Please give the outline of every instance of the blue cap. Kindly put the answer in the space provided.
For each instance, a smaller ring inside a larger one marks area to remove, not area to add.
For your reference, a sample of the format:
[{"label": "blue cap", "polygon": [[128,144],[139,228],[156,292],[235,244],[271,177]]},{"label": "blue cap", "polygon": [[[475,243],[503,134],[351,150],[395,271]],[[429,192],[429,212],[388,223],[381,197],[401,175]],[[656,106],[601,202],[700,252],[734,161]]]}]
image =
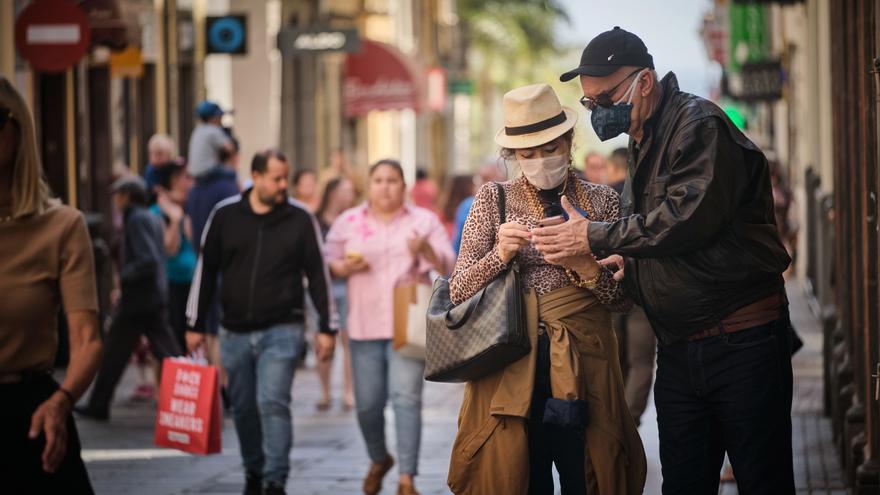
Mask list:
[{"label": "blue cap", "polygon": [[224,112],[218,104],[212,101],[208,100],[202,100],[196,107],[196,112],[199,118],[203,120],[206,120],[210,118],[222,116]]}]

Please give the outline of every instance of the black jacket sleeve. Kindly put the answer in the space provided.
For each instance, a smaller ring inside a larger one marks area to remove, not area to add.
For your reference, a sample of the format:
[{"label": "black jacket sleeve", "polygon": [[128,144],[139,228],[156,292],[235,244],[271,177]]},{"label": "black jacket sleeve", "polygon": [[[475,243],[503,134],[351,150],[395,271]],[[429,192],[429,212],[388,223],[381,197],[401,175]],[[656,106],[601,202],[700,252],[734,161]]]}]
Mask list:
[{"label": "black jacket sleeve", "polygon": [[[121,284],[123,285],[154,278],[159,268],[158,262],[153,253],[156,247],[151,245],[156,243],[153,234],[155,226],[150,222],[153,220],[152,216],[132,212],[125,221],[124,230],[125,241],[124,252],[124,261],[119,274]],[[159,252],[164,252],[164,246],[158,246]]]},{"label": "black jacket sleeve", "polygon": [[680,144],[665,152],[670,153],[669,170],[665,199],[646,215],[636,214],[611,222],[592,222],[589,227],[589,240],[593,252],[608,252],[635,257],[664,257],[680,255],[704,245],[732,221],[750,175],[744,160],[744,151],[734,140],[722,121],[714,116],[698,120],[680,129],[678,137],[672,141]]},{"label": "black jacket sleeve", "polygon": [[337,313],[331,291],[329,271],[323,255],[323,249],[318,222],[312,214],[304,211],[307,218],[303,236],[304,242],[304,252],[303,263],[305,274],[308,280],[309,294],[320,316],[319,331],[325,333],[334,333],[338,330]]},{"label": "black jacket sleeve", "polygon": [[207,229],[201,249],[187,306],[188,320],[194,332],[206,333],[206,320],[210,311],[217,285],[222,248],[222,214],[216,209],[211,215],[207,223]]}]

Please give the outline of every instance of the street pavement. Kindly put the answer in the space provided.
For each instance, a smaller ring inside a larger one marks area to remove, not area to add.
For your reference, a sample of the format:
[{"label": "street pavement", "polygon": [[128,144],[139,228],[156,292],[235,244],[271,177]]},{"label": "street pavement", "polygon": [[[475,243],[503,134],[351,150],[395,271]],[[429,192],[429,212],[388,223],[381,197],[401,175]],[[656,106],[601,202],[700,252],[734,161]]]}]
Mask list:
[{"label": "street pavement", "polygon": [[[132,401],[130,397],[137,382],[135,373],[130,366],[119,387],[110,422],[104,423],[83,419],[77,419],[83,446],[83,456],[98,494],[156,495],[165,494],[206,494],[225,495],[241,493],[244,475],[240,463],[237,439],[231,419],[224,419],[222,454],[196,456],[153,446],[154,403]],[[315,405],[319,397],[319,381],[311,367],[297,371],[293,391],[294,442],[287,492],[292,495],[336,495],[359,494],[362,479],[368,467],[368,460],[353,412],[341,408],[341,360],[337,359],[334,369],[334,403],[331,411],[317,412]],[[800,284],[793,282],[788,287],[794,323],[806,345],[794,358],[795,394],[793,412],[795,465],[798,495],[840,495],[849,493],[844,487],[840,470],[831,442],[831,431],[827,419],[821,416],[821,330],[808,309]],[[424,428],[417,488],[425,495],[449,494],[445,479],[462,391],[459,385],[426,383],[424,397]],[[648,457],[648,481],[644,492],[650,495],[662,493],[655,413],[652,400],[639,428]],[[396,494],[396,470],[392,470],[386,478],[382,494]],[[390,449],[394,452],[393,412],[389,406],[387,410],[387,431]],[[728,483],[721,486],[721,495],[737,494],[734,484]]]}]

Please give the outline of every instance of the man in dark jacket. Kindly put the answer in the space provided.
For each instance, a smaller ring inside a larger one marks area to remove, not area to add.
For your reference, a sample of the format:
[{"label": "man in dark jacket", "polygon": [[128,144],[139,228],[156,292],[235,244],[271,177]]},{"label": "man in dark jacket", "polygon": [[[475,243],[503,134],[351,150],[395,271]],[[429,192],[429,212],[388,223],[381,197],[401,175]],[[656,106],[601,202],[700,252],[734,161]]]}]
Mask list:
[{"label": "man in dark jacket", "polygon": [[317,220],[301,205],[287,197],[289,166],[281,152],[271,150],[255,155],[252,164],[253,187],[218,204],[207,223],[201,253],[191,291],[187,311],[193,331],[187,333],[187,346],[192,350],[203,344],[207,315],[220,277],[220,299],[223,312],[220,331],[221,362],[228,374],[228,389],[246,475],[245,494],[283,494],[289,470],[289,455],[292,442],[292,428],[290,407],[291,389],[297,358],[304,345],[303,276],[308,279],[309,294],[320,316],[316,351],[320,360],[332,358],[336,328],[328,270],[324,262]]},{"label": "man in dark jacket", "polygon": [[109,418],[109,408],[115,388],[141,335],[147,336],[153,354],[160,363],[164,358],[181,355],[181,348],[169,325],[167,312],[168,290],[165,268],[163,229],[158,218],[150,212],[147,206],[148,193],[145,181],[137,176],[124,176],[111,185],[115,206],[123,212],[124,220],[123,228],[122,259],[119,274],[121,292],[114,317],[104,345],[103,361],[87,405],[76,410],[82,415],[103,421]]},{"label": "man in dark jacket", "polygon": [[[626,256],[624,285],[637,303],[642,306],[659,340],[655,400],[657,406],[664,494],[716,494],[725,450],[730,457],[741,494],[794,494],[791,440],[791,334],[782,274],[790,261],[776,231],[767,161],[761,151],[748,140],[711,101],[680,91],[672,72],[658,82],[651,55],[638,37],[617,27],[595,37],[583,52],[580,66],[560,77],[564,82],[579,75],[584,95],[580,102],[591,112],[591,124],[602,141],[626,132],[630,137],[630,164],[621,200],[621,219],[610,223],[590,221],[568,207],[570,220],[559,226],[535,230],[533,241],[549,262],[565,264],[568,258],[590,254]],[[603,263],[619,267],[616,278],[624,277],[624,259],[616,256]]]}]

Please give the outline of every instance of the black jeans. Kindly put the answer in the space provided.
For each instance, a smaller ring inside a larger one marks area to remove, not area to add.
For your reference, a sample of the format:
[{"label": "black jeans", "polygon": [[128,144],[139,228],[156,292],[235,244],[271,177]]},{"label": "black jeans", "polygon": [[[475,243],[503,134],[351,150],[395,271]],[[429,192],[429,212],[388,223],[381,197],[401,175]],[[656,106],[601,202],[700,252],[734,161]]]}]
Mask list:
[{"label": "black jeans", "polygon": [[794,494],[791,436],[791,405],[792,401],[791,332],[787,311],[778,321],[750,329],[691,342],[684,341],[658,346],[657,375],[654,391],[658,420],[664,495],[716,495],[719,489],[719,475],[725,451],[729,455],[740,495],[766,494],[779,495]]},{"label": "black jeans", "polygon": [[562,494],[582,495],[586,494],[586,487],[584,467],[585,461],[585,446],[583,429],[567,428],[543,422],[545,404],[552,395],[550,377],[550,342],[545,332],[538,336],[537,349],[536,375],[528,428],[529,456],[530,462],[529,495],[554,495],[554,483],[552,475],[552,466],[555,462],[559,474]]},{"label": "black jeans", "polygon": [[136,345],[142,335],[146,336],[153,354],[160,364],[164,358],[182,355],[182,349],[168,322],[167,312],[163,310],[152,314],[130,315],[119,314],[114,318],[104,343],[104,349],[101,367],[94,384],[87,406],[92,412],[107,413],[116,387]]},{"label": "black jeans", "polygon": [[54,393],[58,386],[49,374],[29,375],[22,383],[0,385],[0,401],[4,405],[0,410],[0,473],[0,482],[4,488],[0,490],[4,493],[32,493],[36,494],[53,493],[89,494],[93,492],[85,466],[80,456],[80,444],[73,416],[67,418],[67,444],[65,456],[54,474],[43,472],[41,457],[46,442],[42,431],[38,439],[30,440],[28,434],[32,415],[39,406]]}]

